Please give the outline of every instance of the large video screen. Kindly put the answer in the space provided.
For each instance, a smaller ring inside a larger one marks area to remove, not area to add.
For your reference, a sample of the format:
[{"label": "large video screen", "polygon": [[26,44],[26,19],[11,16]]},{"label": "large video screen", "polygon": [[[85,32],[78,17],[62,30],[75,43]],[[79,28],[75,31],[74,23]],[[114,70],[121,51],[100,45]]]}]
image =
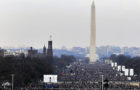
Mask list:
[{"label": "large video screen", "polygon": [[43,82],[46,83],[57,83],[57,77],[59,76],[55,75],[44,75],[44,77]]}]

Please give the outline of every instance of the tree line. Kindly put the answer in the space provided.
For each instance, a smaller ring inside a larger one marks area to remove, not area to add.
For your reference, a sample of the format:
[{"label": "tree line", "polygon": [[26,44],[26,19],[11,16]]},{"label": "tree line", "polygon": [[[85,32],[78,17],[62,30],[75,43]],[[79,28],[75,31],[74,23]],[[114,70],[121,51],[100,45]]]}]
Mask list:
[{"label": "tree line", "polygon": [[70,56],[62,55],[61,57],[47,58],[49,57],[36,58],[32,58],[26,57],[28,58],[23,57],[21,58],[13,56],[1,57],[0,58],[0,84],[5,81],[11,82],[11,74],[14,74],[15,78],[14,77],[15,85],[16,86],[25,86],[32,82],[37,82],[43,79],[43,75],[46,74],[56,74],[57,70],[59,70],[66,67],[66,66],[75,61],[76,61],[76,58],[74,56]]}]

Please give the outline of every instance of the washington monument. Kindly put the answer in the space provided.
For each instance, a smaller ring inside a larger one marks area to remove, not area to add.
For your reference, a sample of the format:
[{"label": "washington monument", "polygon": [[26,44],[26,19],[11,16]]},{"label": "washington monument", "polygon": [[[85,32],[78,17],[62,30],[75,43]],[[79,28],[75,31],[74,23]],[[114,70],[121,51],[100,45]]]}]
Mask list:
[{"label": "washington monument", "polygon": [[92,2],[91,11],[91,26],[90,27],[91,31],[90,34],[91,32],[90,37],[90,63],[92,63],[96,62],[96,27],[95,14],[95,8],[94,1]]}]

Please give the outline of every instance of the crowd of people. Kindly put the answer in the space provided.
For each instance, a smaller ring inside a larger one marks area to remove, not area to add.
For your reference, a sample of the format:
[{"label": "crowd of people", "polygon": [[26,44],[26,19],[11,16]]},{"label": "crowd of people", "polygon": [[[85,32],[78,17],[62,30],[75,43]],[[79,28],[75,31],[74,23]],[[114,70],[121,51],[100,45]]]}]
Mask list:
[{"label": "crowd of people", "polygon": [[[74,63],[70,68],[67,68],[59,74],[59,81],[64,82],[66,82],[59,86],[62,88],[62,87],[65,88],[101,88],[102,84],[101,85],[102,79],[102,74],[105,81],[106,78],[109,82],[108,83],[109,87],[107,88],[117,88],[121,89],[119,88],[126,89],[138,89],[138,88],[140,89],[138,85],[137,86],[135,85],[130,85],[129,82],[135,81],[139,79],[135,77],[134,78],[133,76],[131,81],[128,81],[126,76],[122,75],[121,76],[119,71],[118,73],[118,71],[113,69],[111,66],[111,65],[106,64],[104,61],[100,61],[98,62],[97,62],[93,64],[89,64],[78,62]],[[124,83],[119,83],[121,82],[126,82]],[[117,84],[114,82],[118,82]]]},{"label": "crowd of people", "polygon": [[[40,85],[40,86],[40,88],[47,89],[60,90],[101,90],[102,86],[102,80],[108,80],[108,88],[111,90],[129,90],[136,89],[134,90],[140,89],[139,84],[140,83],[135,81],[139,79],[135,77],[133,77],[131,81],[128,81],[126,76],[120,75],[118,71],[113,69],[111,66],[111,65],[106,64],[104,61],[99,61],[93,64],[88,64],[80,62],[76,62],[70,65],[64,69],[59,71],[58,76],[58,83],[56,84],[51,84],[53,83],[47,84]],[[138,84],[130,84],[130,82],[135,82]],[[39,87],[39,86],[32,86],[33,87]],[[103,79],[102,77],[103,75]]]},{"label": "crowd of people", "polygon": [[[129,90],[136,89],[134,90],[140,89],[139,84],[140,83],[135,81],[139,79],[135,77],[133,77],[131,81],[128,81],[126,76],[120,75],[118,71],[113,69],[111,66],[111,65],[106,64],[104,61],[99,61],[93,64],[89,64],[80,62],[75,62],[62,70],[59,70],[58,73],[58,83],[52,84],[53,83],[45,84],[33,84],[28,87],[24,88],[21,89],[24,90],[50,90],[48,89],[55,90],[101,90],[103,84],[102,83],[103,80],[108,80],[108,82],[106,82],[108,85],[109,86],[105,88],[109,88],[109,90]],[[134,82],[137,84],[130,84],[130,82]]]}]

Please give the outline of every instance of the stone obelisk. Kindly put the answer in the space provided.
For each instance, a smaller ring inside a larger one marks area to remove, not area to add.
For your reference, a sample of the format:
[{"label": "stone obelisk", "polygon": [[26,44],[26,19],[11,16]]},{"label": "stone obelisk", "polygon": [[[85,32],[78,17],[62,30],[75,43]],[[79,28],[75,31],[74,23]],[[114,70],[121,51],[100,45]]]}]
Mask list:
[{"label": "stone obelisk", "polygon": [[91,23],[90,30],[91,28],[90,37],[90,62],[91,64],[95,62],[96,62],[96,26],[95,13],[95,8],[94,1],[92,2],[91,11]]}]

